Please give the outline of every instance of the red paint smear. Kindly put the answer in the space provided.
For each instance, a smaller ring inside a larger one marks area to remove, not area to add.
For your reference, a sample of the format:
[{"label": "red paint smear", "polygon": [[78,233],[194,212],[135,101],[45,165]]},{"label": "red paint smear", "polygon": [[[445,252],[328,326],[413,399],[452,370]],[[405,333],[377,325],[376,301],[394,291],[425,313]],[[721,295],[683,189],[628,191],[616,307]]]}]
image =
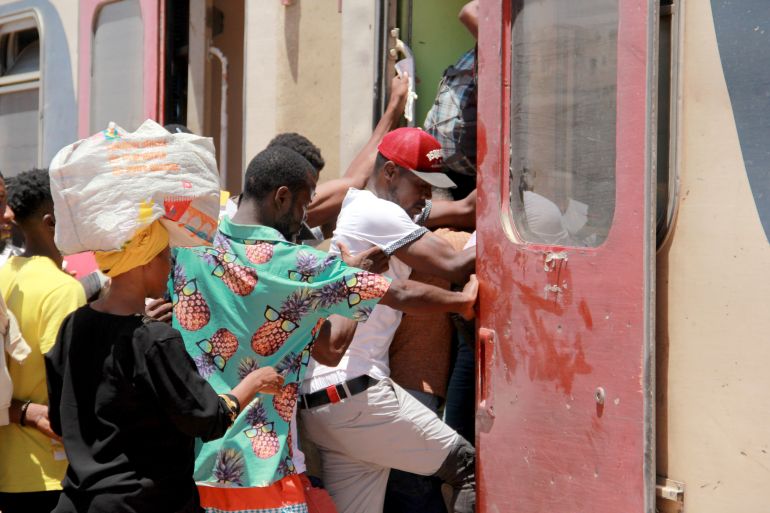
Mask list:
[{"label": "red paint smear", "polygon": [[592,316],[591,315],[590,310],[585,300],[581,300],[578,308],[581,316],[587,329],[592,330],[593,326]]},{"label": "red paint smear", "polygon": [[527,307],[530,324],[524,327],[525,333],[523,344],[516,347],[522,354],[521,359],[526,361],[529,378],[534,381],[551,381],[567,396],[571,395],[574,380],[577,375],[589,374],[593,368],[587,363],[580,333],[576,334],[572,343],[566,349],[564,339],[553,334],[546,325],[544,318],[548,314],[561,317],[565,311],[557,301],[545,299],[532,288],[516,281],[515,285],[519,288],[521,304]]}]

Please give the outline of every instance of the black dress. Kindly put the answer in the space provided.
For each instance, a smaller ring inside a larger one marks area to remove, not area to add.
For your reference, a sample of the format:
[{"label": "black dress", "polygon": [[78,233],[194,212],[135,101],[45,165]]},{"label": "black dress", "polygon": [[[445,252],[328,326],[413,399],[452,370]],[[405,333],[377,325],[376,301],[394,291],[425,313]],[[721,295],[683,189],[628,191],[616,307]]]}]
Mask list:
[{"label": "black dress", "polygon": [[63,322],[56,344],[45,357],[49,394],[49,413],[52,429],[62,436],[69,463],[56,513],[182,513],[202,511],[193,477],[195,436],[207,441],[223,436],[230,423],[227,406],[204,379],[200,377],[192,360],[185,350],[180,334],[165,323],[153,322],[145,325],[139,316],[119,316],[98,312],[85,305],[73,313]]}]

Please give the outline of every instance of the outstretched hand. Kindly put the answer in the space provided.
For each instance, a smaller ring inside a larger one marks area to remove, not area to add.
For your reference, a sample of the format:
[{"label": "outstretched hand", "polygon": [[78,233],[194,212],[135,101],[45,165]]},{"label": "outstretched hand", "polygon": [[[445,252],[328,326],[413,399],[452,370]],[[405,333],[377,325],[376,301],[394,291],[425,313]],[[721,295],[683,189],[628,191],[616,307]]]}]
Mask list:
[{"label": "outstretched hand", "polygon": [[347,265],[375,273],[380,274],[388,270],[389,266],[389,258],[387,254],[382,251],[379,247],[375,246],[355,255],[351,254],[349,249],[343,242],[338,242],[337,245],[341,253],[340,257]]}]

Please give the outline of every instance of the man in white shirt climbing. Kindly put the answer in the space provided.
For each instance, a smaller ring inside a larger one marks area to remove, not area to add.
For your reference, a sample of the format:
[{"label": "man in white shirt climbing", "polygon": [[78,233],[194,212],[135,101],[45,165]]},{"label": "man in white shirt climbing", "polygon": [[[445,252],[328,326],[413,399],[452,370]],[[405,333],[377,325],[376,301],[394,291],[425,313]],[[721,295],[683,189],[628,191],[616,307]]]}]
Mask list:
[{"label": "man in white shirt climbing", "polygon": [[[321,453],[324,482],[341,513],[377,513],[381,511],[390,468],[439,478],[454,488],[453,511],[471,513],[475,507],[475,451],[469,443],[407,392],[389,379],[388,349],[401,320],[401,312],[379,304],[370,313],[366,323],[358,327],[352,342],[337,367],[327,367],[312,360],[302,386],[299,408],[309,436]],[[338,251],[337,245],[342,242],[354,254],[376,246],[390,256],[390,268],[384,275],[394,279],[407,279],[413,269],[443,278],[459,285],[466,283],[475,267],[475,248],[458,252],[447,242],[414,223],[413,218],[423,210],[433,187],[451,187],[455,185],[442,171],[441,146],[432,136],[417,128],[401,128],[386,134],[379,146],[374,173],[365,190],[350,189],[345,197],[334,234],[331,251]],[[445,311],[427,295],[414,299],[427,312]],[[352,293],[347,301],[362,301]]]}]

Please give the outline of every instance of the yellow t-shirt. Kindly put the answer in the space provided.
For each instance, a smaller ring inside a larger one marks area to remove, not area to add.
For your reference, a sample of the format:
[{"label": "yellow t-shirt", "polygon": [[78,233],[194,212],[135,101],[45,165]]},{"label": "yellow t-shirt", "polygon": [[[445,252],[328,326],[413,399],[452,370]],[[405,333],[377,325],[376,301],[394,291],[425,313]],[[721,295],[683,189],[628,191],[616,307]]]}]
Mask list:
[{"label": "yellow t-shirt", "polygon": [[[22,365],[12,360],[7,365],[13,384],[13,398],[23,401],[30,400],[35,403],[47,404],[48,400],[44,360],[43,356],[55,343],[59,328],[65,317],[86,302],[84,289],[79,282],[59,269],[53,261],[46,257],[22,257],[16,256],[9,259],[0,269],[0,291],[10,311],[16,316],[23,336],[32,350]],[[22,427],[17,423],[0,427],[0,492],[20,493],[61,489],[61,482],[66,471],[67,463],[62,445],[48,438],[32,427]]]}]

